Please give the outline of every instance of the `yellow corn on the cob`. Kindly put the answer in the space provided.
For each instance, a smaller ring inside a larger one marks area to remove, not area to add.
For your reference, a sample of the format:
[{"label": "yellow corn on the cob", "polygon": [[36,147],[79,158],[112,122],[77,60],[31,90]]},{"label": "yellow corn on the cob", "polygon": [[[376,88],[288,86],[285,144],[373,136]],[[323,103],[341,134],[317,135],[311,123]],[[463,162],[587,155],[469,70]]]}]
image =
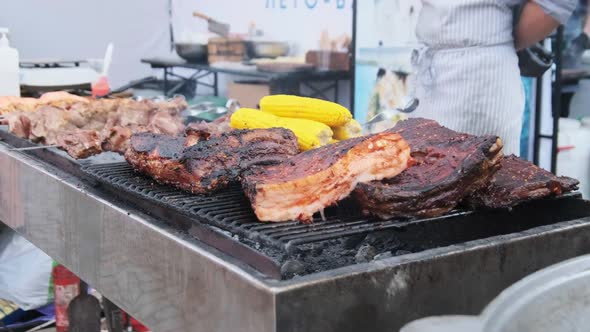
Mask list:
[{"label": "yellow corn on the cob", "polygon": [[265,129],[277,127],[281,127],[278,122],[278,117],[271,114],[265,113],[258,110],[246,108],[241,108],[232,115],[230,119],[230,124],[232,128],[239,129],[259,129],[257,128]]},{"label": "yellow corn on the cob", "polygon": [[356,137],[362,136],[362,126],[356,120],[352,119],[350,122],[343,126],[337,127],[332,128],[334,134],[334,138],[338,140],[344,140]]},{"label": "yellow corn on the cob", "polygon": [[331,129],[325,124],[314,121],[302,119],[284,118],[279,117],[272,114],[253,109],[242,108],[235,112],[231,117],[231,127],[238,129],[256,129],[281,128],[290,129],[298,139],[299,148],[304,151],[319,147],[330,143],[333,133]]},{"label": "yellow corn on the cob", "polygon": [[261,110],[279,116],[293,118],[306,119],[320,122],[332,127],[343,126],[352,119],[352,115],[348,109],[338,104],[331,102],[317,99],[286,95],[275,95],[263,97],[260,102]]}]

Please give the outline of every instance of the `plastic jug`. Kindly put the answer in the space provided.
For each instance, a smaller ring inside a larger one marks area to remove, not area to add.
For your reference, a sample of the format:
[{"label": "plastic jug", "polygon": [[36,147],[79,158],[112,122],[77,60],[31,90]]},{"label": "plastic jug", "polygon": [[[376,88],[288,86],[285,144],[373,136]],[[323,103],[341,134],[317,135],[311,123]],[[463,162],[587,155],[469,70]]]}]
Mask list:
[{"label": "plastic jug", "polygon": [[20,96],[19,71],[19,55],[17,50],[10,47],[8,36],[10,31],[6,28],[0,28],[0,96]]}]

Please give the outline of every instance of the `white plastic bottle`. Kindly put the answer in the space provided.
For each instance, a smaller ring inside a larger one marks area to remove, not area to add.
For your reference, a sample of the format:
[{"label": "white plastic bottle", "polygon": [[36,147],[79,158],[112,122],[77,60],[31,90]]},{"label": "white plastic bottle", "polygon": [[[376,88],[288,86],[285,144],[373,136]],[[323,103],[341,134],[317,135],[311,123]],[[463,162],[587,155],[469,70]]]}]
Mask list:
[{"label": "white plastic bottle", "polygon": [[8,28],[0,28],[0,96],[20,96],[19,71],[19,56],[18,51],[10,46],[8,38],[9,32]]}]

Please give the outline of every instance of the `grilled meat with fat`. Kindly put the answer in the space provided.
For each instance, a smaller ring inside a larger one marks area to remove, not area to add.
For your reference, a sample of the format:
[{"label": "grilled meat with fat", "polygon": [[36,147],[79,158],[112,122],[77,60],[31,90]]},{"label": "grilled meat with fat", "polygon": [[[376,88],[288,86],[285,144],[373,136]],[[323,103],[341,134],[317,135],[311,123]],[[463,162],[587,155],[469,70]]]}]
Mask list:
[{"label": "grilled meat with fat", "polygon": [[504,158],[501,162],[501,168],[494,176],[487,186],[469,196],[466,200],[467,204],[473,207],[478,208],[482,207],[489,208],[509,208],[526,201],[553,196],[557,196],[567,192],[576,190],[580,181],[567,177],[558,177],[551,173],[531,163],[512,155]]},{"label": "grilled meat with fat", "polygon": [[88,130],[78,129],[73,131],[57,136],[57,143],[63,148],[64,148],[69,155],[76,159],[81,159],[90,157],[99,153],[102,151],[101,146],[101,139],[96,130]]},{"label": "grilled meat with fat", "polygon": [[442,126],[432,120],[415,118],[402,121],[388,131],[399,133],[410,145],[415,164],[394,178],[359,185],[354,192],[354,196],[360,204],[364,213],[374,215],[384,219],[403,216],[408,217],[433,217],[443,215],[457,206],[463,198],[485,185],[497,171],[502,154],[502,143],[497,136],[486,136],[480,137],[456,132]]},{"label": "grilled meat with fat", "polygon": [[181,189],[194,193],[205,194],[227,187],[229,183],[238,181],[242,173],[251,167],[258,165],[270,165],[278,163],[298,153],[297,139],[291,131],[278,128],[271,129],[247,130],[237,130],[210,137],[207,141],[191,138],[190,133],[185,139],[147,133],[137,134],[131,137],[130,146],[125,155],[128,162],[137,170],[149,175],[159,182],[173,185]]},{"label": "grilled meat with fat", "polygon": [[83,158],[106,151],[123,153],[127,150],[129,137],[134,133],[149,132],[171,135],[180,135],[185,129],[179,112],[187,106],[183,98],[176,98],[170,101],[156,102],[148,100],[138,101],[127,99],[101,99],[93,100],[77,97],[65,98],[63,94],[48,94],[43,102],[40,98],[36,110],[25,112],[12,112],[7,114],[3,122],[9,125],[9,130],[17,136],[46,145],[58,145],[76,159]]},{"label": "grilled meat with fat", "polygon": [[255,168],[244,177],[243,184],[246,193],[259,220],[277,222],[293,220],[308,222],[312,219],[313,214],[347,197],[358,184],[393,177],[406,169],[411,160],[409,146],[398,133],[381,133],[374,135],[351,139],[302,153],[278,165],[262,168]]}]

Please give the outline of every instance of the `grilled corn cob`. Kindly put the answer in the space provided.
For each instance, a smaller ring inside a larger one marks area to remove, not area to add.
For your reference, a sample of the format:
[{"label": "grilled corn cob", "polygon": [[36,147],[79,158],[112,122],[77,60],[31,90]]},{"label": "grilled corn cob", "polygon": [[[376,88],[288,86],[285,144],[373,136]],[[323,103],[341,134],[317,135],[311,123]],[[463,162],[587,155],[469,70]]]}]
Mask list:
[{"label": "grilled corn cob", "polygon": [[286,95],[274,95],[261,98],[260,105],[262,111],[283,117],[306,119],[320,122],[332,127],[336,127],[345,125],[352,119],[352,115],[349,110],[342,106],[332,102],[317,99],[294,96]]},{"label": "grilled corn cob", "polygon": [[356,137],[362,136],[362,126],[356,120],[352,119],[350,122],[343,126],[337,127],[332,128],[334,135],[334,139],[340,140],[344,140]]},{"label": "grilled corn cob", "polygon": [[308,150],[329,144],[332,138],[333,132],[327,125],[314,121],[304,119],[282,118],[269,113],[262,112],[254,109],[241,108],[231,116],[231,127],[238,129],[265,129],[279,127],[289,129],[297,136],[299,147],[302,151]]}]

